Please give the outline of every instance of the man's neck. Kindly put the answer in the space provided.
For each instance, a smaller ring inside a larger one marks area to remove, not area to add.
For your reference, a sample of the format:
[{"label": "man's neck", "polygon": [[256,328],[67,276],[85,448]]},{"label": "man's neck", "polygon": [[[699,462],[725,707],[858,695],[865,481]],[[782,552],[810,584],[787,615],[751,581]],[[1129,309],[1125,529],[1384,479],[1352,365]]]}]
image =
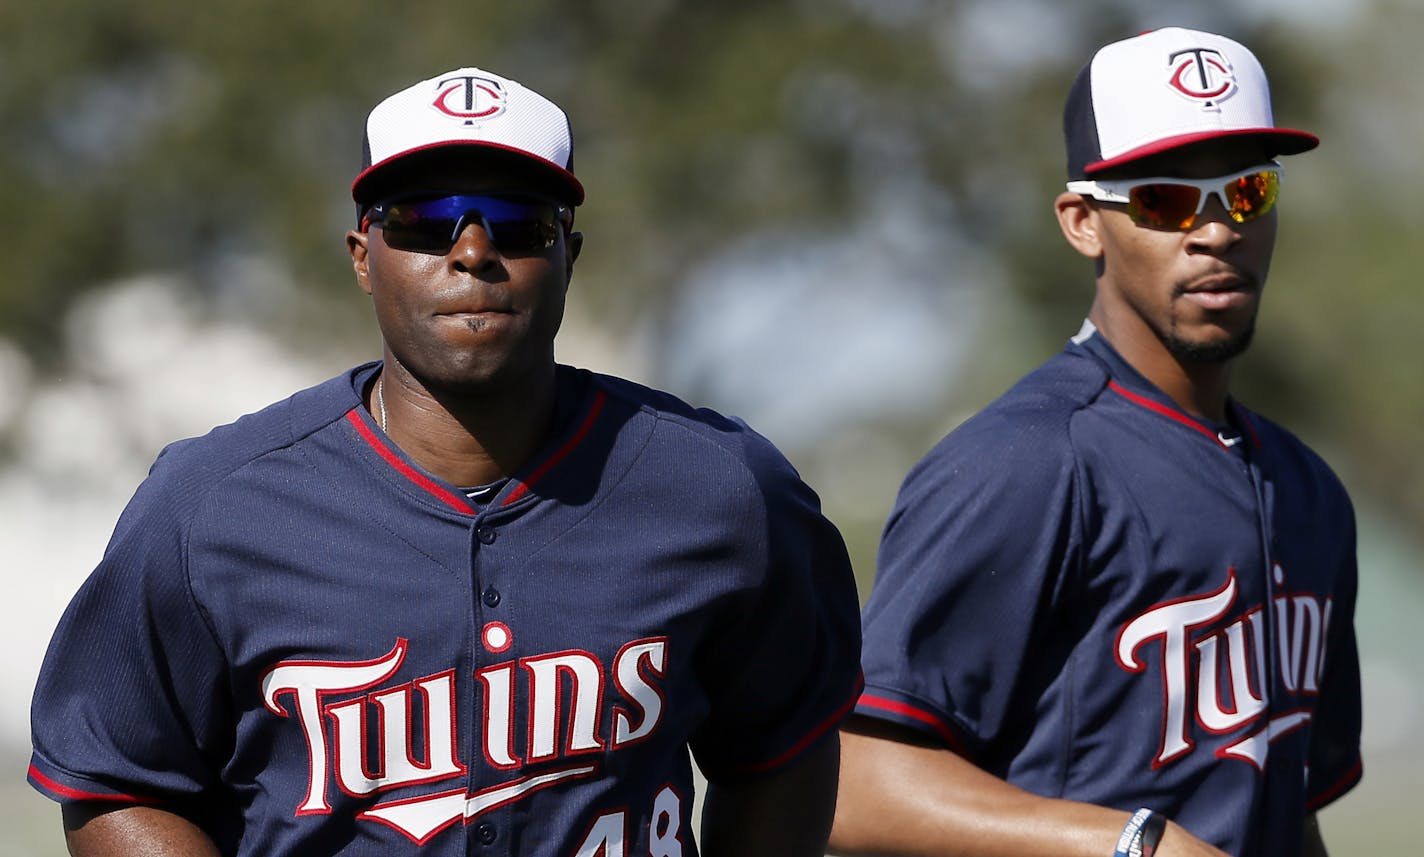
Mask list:
[{"label": "man's neck", "polygon": [[552,428],[556,399],[555,371],[552,365],[537,378],[484,391],[432,389],[389,360],[372,390],[372,409],[386,434],[423,469],[457,486],[484,485],[516,474],[543,445]]},{"label": "man's neck", "polygon": [[1134,363],[1135,368],[1162,390],[1184,411],[1190,415],[1217,423],[1227,422],[1226,406],[1229,393],[1229,363],[1185,363],[1167,354],[1164,367],[1146,372]]},{"label": "man's neck", "polygon": [[1230,361],[1199,362],[1182,360],[1170,352],[1162,341],[1145,325],[1115,325],[1108,321],[1092,318],[1099,331],[1123,359],[1152,384],[1160,389],[1184,412],[1198,418],[1220,423],[1227,421],[1226,406],[1229,397]]}]

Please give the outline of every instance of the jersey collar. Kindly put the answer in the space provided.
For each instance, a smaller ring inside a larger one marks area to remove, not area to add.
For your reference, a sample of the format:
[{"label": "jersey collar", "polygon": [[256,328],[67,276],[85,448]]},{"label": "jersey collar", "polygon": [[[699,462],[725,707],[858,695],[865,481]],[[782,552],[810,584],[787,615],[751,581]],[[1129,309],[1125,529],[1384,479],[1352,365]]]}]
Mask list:
[{"label": "jersey collar", "polygon": [[1125,360],[1099,332],[1090,320],[1085,319],[1078,332],[1071,338],[1065,350],[1085,355],[1101,364],[1109,376],[1108,389],[1133,404],[1151,411],[1200,433],[1222,449],[1242,451],[1245,443],[1258,449],[1262,444],[1253,424],[1248,411],[1233,399],[1228,399],[1227,408],[1232,418],[1227,424],[1194,417],[1182,410],[1162,391],[1143,376]]},{"label": "jersey collar", "polygon": [[[512,506],[530,495],[533,487],[582,444],[603,411],[606,393],[590,384],[586,374],[561,364],[557,369],[558,398],[556,402],[555,425],[550,442],[515,476],[511,478],[485,508],[492,511]],[[346,413],[346,420],[354,430],[362,443],[399,474],[403,481],[418,493],[460,514],[476,516],[481,510],[472,505],[461,489],[425,471],[393,443],[379,427],[375,418],[361,403],[363,391],[372,381],[382,364],[375,362],[358,367],[350,376],[357,403]]]}]

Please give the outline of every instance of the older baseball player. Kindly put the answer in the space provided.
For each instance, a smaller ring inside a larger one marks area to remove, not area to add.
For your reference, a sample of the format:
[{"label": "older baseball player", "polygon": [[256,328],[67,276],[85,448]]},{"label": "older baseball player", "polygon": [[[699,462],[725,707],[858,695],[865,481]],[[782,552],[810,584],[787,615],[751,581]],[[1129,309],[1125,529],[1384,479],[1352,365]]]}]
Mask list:
[{"label": "older baseball player", "polygon": [[1312,149],[1316,137],[1274,125],[1265,74],[1252,52],[1229,38],[1183,29],[1162,29],[1105,46],[1083,69],[1067,98],[1065,122],[1069,180],[1054,206],[1067,243],[1095,264],[1096,290],[1086,322],[1063,350],[942,441],[909,475],[884,532],[877,579],[864,615],[866,689],[846,730],[833,849],[845,855],[1116,855],[1284,857],[1325,853],[1314,815],[1359,780],[1360,689],[1352,615],[1356,598],[1355,533],[1350,499],[1327,465],[1287,431],[1235,401],[1227,392],[1232,363],[1251,340],[1273,250],[1283,169],[1275,157]]},{"label": "older baseball player", "polygon": [[699,854],[691,752],[709,781],[700,833],[703,855],[821,855],[830,825],[838,762],[838,728],[860,691],[858,604],[845,547],[808,488],[771,444],[741,423],[633,383],[555,363],[554,340],[583,236],[571,228],[585,191],[572,171],[570,125],[562,109],[515,81],[467,67],[420,82],[379,103],[366,122],[365,167],[352,185],[361,225],[345,237],[358,283],[372,301],[385,357],[163,453],[122,517],[104,557],[60,621],[34,695],[32,785],[62,803],[69,848],[74,855],[527,855],[531,857],[673,857]]}]

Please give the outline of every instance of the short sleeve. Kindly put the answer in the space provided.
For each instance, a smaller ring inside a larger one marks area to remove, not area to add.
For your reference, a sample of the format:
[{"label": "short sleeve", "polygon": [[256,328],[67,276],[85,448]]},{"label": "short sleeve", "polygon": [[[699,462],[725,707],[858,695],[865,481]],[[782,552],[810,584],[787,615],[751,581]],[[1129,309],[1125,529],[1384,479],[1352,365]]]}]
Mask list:
[{"label": "short sleeve", "polygon": [[1363,770],[1360,748],[1362,716],[1361,688],[1358,652],[1353,620],[1358,586],[1353,519],[1351,512],[1352,525],[1347,547],[1348,567],[1342,569],[1336,592],[1328,605],[1329,619],[1323,676],[1312,724],[1307,789],[1307,806],[1312,811],[1331,803],[1355,786],[1362,777]]},{"label": "short sleeve", "polygon": [[707,719],[690,744],[701,769],[712,781],[760,775],[777,770],[832,733],[849,712],[860,689],[860,655],[859,599],[844,542],[836,527],[820,513],[818,497],[778,454],[763,449],[754,464],[765,515],[762,534],[746,534],[753,544],[750,556],[761,565],[758,583],[733,613],[734,620],[716,633],[714,642],[701,657],[711,705]]},{"label": "short sleeve", "polygon": [[1016,695],[1051,678],[1038,673],[1047,659],[1036,657],[1037,633],[1062,596],[1081,545],[1073,460],[1065,432],[1038,421],[1001,419],[983,413],[940,442],[907,476],[882,536],[876,579],[864,614],[864,670],[866,687],[855,712],[923,732],[961,755],[976,760],[1011,727]]},{"label": "short sleeve", "polygon": [[32,701],[32,757],[29,779],[36,788],[57,801],[104,800],[138,803],[171,803],[198,798],[213,786],[223,758],[231,751],[220,736],[229,735],[222,655],[188,592],[180,514],[184,504],[150,479],[140,489],[119,522],[101,562],[69,604],[50,642]]}]

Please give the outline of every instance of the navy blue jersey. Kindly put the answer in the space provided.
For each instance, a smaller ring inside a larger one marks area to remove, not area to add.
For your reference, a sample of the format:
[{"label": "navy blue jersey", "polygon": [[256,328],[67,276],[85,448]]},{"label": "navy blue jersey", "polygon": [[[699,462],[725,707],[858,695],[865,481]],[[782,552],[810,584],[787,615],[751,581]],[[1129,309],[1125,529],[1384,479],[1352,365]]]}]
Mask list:
[{"label": "navy blue jersey", "polygon": [[197,820],[229,855],[695,855],[691,753],[713,782],[775,771],[835,729],[859,692],[858,604],[844,544],[811,492],[776,449],[744,425],[628,382],[560,366],[558,436],[486,505],[475,507],[460,489],[422,471],[384,436],[360,401],[378,366],[371,364],[163,453],[126,510],[101,563],[67,609],[45,660],[34,698],[31,783],[58,801],[103,799],[163,805]]},{"label": "navy blue jersey", "polygon": [[856,712],[924,731],[979,766],[1032,793],[1132,810],[1145,806],[1168,815],[1197,836],[1238,857],[1299,854],[1303,815],[1342,794],[1359,779],[1360,687],[1352,617],[1357,593],[1353,510],[1343,487],[1322,461],[1288,432],[1232,402],[1230,425],[1207,425],[1183,413],[1087,326],[1065,349],[943,440],[909,473],[883,536],[878,573],[864,616],[866,688]]}]

